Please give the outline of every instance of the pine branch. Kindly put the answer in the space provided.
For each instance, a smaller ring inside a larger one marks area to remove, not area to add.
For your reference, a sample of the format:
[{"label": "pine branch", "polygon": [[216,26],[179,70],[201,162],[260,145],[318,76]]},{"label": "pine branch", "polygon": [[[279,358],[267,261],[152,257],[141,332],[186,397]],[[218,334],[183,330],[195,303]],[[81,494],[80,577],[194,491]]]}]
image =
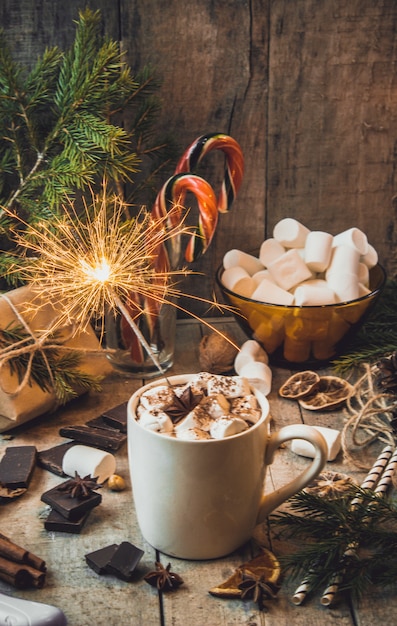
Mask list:
[{"label": "pine branch", "polygon": [[[392,499],[380,496],[373,491],[353,485],[338,499],[331,499],[304,491],[300,492],[289,501],[290,510],[281,512],[270,517],[270,522],[277,536],[288,540],[297,547],[296,551],[280,558],[286,574],[294,580],[309,577],[312,590],[324,587],[333,575],[340,574],[343,578],[340,588],[349,591],[355,596],[359,597],[369,585],[390,584],[394,581],[397,570],[397,509]],[[357,506],[351,507],[352,498],[358,498]],[[357,550],[348,552],[351,545],[357,546]]]},{"label": "pine branch", "polygon": [[[81,360],[82,355],[78,350],[62,352],[62,344],[58,331],[48,337],[48,342],[53,346],[59,344],[59,347],[44,348],[34,352],[28,384],[36,383],[42,391],[49,393],[54,392],[60,404],[64,404],[78,394],[79,390],[91,390],[96,391],[100,390],[100,382],[98,377],[92,376],[80,370]],[[12,323],[0,331],[0,351],[16,344],[28,346],[33,344],[34,340],[20,324]],[[17,376],[18,384],[23,381],[29,364],[30,353],[26,352],[12,358],[7,362],[11,373]],[[50,377],[48,367],[52,373]],[[42,352],[45,351],[45,359]]]},{"label": "pine branch", "polygon": [[391,353],[397,350],[397,282],[389,279],[373,310],[356,336],[345,349],[344,354],[333,361],[333,365],[337,373],[342,376],[346,374],[353,368],[361,364],[374,362],[380,357]]}]

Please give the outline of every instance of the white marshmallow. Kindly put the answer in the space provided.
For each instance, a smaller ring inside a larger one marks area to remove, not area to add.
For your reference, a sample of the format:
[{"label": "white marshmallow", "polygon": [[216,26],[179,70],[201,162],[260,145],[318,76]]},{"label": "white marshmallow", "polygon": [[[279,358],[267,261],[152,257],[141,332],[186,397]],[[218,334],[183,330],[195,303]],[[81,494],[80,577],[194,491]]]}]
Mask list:
[{"label": "white marshmallow", "polygon": [[235,371],[239,374],[239,369],[246,363],[253,361],[257,361],[265,363],[269,363],[269,358],[266,352],[263,348],[257,341],[253,340],[248,340],[241,345],[240,350],[235,357],[234,366]]},{"label": "white marshmallow", "polygon": [[245,297],[249,297],[255,289],[256,285],[254,280],[243,267],[238,266],[235,266],[225,269],[222,275],[222,283],[229,289]]},{"label": "white marshmallow", "polygon": [[200,402],[200,407],[203,407],[212,418],[216,418],[221,417],[228,413],[230,409],[230,405],[227,399],[222,393],[219,393],[215,395],[210,395],[204,399]]},{"label": "white marshmallow", "polygon": [[282,288],[273,282],[266,279],[264,279],[251,295],[251,299],[266,303],[282,305],[292,305],[294,298],[293,294]]},{"label": "white marshmallow", "polygon": [[292,218],[284,218],[275,225],[273,232],[273,237],[286,248],[303,248],[305,244],[306,238],[310,231],[303,224]]},{"label": "white marshmallow", "polygon": [[247,422],[254,424],[260,419],[261,415],[261,411],[258,405],[258,402],[254,393],[246,396],[237,398],[232,400],[231,405],[231,414],[237,414],[237,416],[243,419]]},{"label": "white marshmallow", "polygon": [[290,249],[272,263],[270,265],[268,269],[272,277],[281,288],[287,291],[305,280],[312,278],[312,273],[305,263],[296,249]]},{"label": "white marshmallow", "polygon": [[180,421],[174,426],[174,432],[177,434],[184,430],[197,429],[209,432],[211,424],[213,420],[208,414],[204,408],[199,404],[193,409]]},{"label": "white marshmallow", "polygon": [[334,238],[333,242],[333,246],[348,245],[352,247],[358,251],[360,255],[366,255],[368,252],[368,243],[367,236],[358,228],[354,227],[337,234]]},{"label": "white marshmallow", "polygon": [[333,236],[329,233],[321,231],[312,231],[307,235],[304,252],[304,259],[307,266],[312,272],[322,272],[326,270],[329,264],[332,250]]},{"label": "white marshmallow", "polygon": [[149,430],[162,433],[172,432],[173,428],[173,423],[170,417],[164,412],[159,410],[152,409],[148,409],[140,413],[139,418],[139,422],[141,426]]},{"label": "white marshmallow", "polygon": [[252,275],[252,279],[255,283],[255,286],[258,286],[261,282],[262,280],[266,279],[271,281],[274,282],[273,278],[272,278],[270,273],[268,269],[264,269]]},{"label": "white marshmallow", "polygon": [[241,369],[241,376],[242,376],[248,379],[252,386],[259,390],[266,396],[270,393],[272,381],[272,370],[266,363],[262,363],[258,361],[252,361],[244,365]]},{"label": "white marshmallow", "polygon": [[271,263],[275,260],[285,252],[285,248],[280,242],[273,238],[267,238],[261,245],[259,253],[259,258],[264,267],[268,267],[270,263]]},{"label": "white marshmallow", "polygon": [[[318,426],[313,426],[324,438],[327,446],[327,461],[333,461],[339,453],[341,446],[341,434],[339,430]],[[311,458],[314,458],[316,453],[315,447],[307,441],[299,439],[294,439],[291,443],[291,451],[299,455]]]},{"label": "white marshmallow", "polygon": [[258,258],[245,252],[236,249],[232,249],[225,254],[223,258],[223,265],[225,269],[238,266],[246,270],[249,275],[251,275],[265,268]]},{"label": "white marshmallow", "polygon": [[294,294],[294,304],[298,306],[319,306],[336,303],[335,291],[327,286],[326,288],[313,286],[312,285],[302,284],[295,289]]},{"label": "white marshmallow", "polygon": [[63,457],[62,464],[62,471],[69,476],[74,477],[76,472],[81,477],[91,476],[93,478],[97,478],[97,482],[101,484],[107,480],[111,475],[115,473],[116,465],[115,457],[111,453],[88,446],[80,445],[74,445],[66,451]]},{"label": "white marshmallow", "polygon": [[151,388],[144,392],[141,397],[140,402],[142,406],[148,409],[159,408],[164,408],[172,403],[174,399],[174,393],[169,385],[159,385],[159,386]]},{"label": "white marshmallow", "polygon": [[366,254],[362,256],[360,260],[367,265],[369,269],[370,269],[375,266],[378,262],[378,254],[374,247],[370,244],[368,244],[368,250]]},{"label": "white marshmallow", "polygon": [[208,396],[222,393],[227,398],[231,399],[240,396],[248,395],[251,391],[248,380],[240,376],[223,376],[213,379],[208,382]]},{"label": "white marshmallow", "polygon": [[333,249],[330,263],[326,271],[326,280],[329,274],[341,275],[344,273],[354,274],[358,275],[358,271],[360,258],[360,253],[353,247],[346,245],[339,245]]},{"label": "white marshmallow", "polygon": [[189,428],[191,429],[182,430],[175,433],[177,439],[191,441],[206,440],[211,439],[211,435],[207,432],[196,428]]},{"label": "white marshmallow", "polygon": [[357,275],[348,273],[343,274],[335,273],[327,274],[327,282],[329,286],[335,293],[338,301],[343,302],[353,300],[359,297],[359,285]]},{"label": "white marshmallow", "polygon": [[243,420],[239,418],[235,417],[223,417],[215,420],[210,429],[210,434],[213,439],[222,439],[242,432],[248,428],[248,424]]},{"label": "white marshmallow", "polygon": [[364,263],[360,261],[358,268],[358,282],[366,286],[369,286],[369,270],[368,266]]}]

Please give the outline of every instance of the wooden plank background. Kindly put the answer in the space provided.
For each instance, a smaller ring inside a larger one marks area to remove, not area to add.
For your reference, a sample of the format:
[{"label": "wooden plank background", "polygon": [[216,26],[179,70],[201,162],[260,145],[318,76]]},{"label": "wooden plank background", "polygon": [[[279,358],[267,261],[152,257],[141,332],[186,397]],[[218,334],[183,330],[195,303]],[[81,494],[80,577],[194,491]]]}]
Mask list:
[{"label": "wooden plank background", "polygon": [[[161,96],[163,103],[158,129],[173,134],[182,152],[198,135],[213,131],[230,133],[241,145],[245,155],[246,169],[242,188],[231,212],[221,216],[213,244],[208,253],[191,267],[204,275],[190,277],[182,287],[190,292],[211,298],[215,269],[228,249],[234,247],[250,251],[258,247],[264,238],[270,236],[276,221],[288,216],[298,218],[310,228],[337,232],[356,225],[365,231],[391,276],[397,273],[395,214],[397,207],[396,185],[397,59],[397,3],[393,0],[219,0],[111,0],[91,0],[87,5],[102,11],[104,28],[109,35],[120,40],[134,73],[146,63],[153,64],[162,78]],[[81,0],[0,0],[0,21],[12,45],[15,57],[28,66],[47,45],[68,46],[73,39],[75,18],[85,5]],[[222,169],[221,155],[211,154],[198,172],[218,185]],[[186,305],[202,315],[208,307],[186,301]]]}]

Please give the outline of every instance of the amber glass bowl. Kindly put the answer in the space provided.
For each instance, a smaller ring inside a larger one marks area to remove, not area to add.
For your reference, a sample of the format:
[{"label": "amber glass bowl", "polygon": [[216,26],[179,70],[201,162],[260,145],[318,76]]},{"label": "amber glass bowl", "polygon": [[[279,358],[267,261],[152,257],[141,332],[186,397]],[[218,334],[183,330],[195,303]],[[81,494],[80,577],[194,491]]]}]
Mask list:
[{"label": "amber glass bowl", "polygon": [[219,267],[216,273],[217,283],[227,304],[232,305],[235,318],[248,337],[255,339],[262,344],[269,356],[271,363],[285,367],[296,368],[314,368],[324,366],[344,352],[350,340],[362,325],[367,315],[379,297],[386,281],[386,274],[384,268],[378,264],[370,270],[370,293],[354,300],[321,306],[309,306],[279,305],[261,302],[240,295],[225,287],[222,283],[223,266]]}]

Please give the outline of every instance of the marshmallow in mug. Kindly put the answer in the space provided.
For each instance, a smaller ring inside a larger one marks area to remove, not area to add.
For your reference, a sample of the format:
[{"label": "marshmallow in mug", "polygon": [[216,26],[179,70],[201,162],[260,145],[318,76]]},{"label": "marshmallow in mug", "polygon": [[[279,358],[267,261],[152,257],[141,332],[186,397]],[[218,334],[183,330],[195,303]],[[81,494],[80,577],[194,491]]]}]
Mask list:
[{"label": "marshmallow in mug", "polygon": [[[165,392],[164,385],[152,387],[142,394],[140,404],[137,408],[137,420],[144,427],[164,435],[187,440],[221,439],[241,432],[257,422],[261,415],[260,407],[253,390],[248,380],[241,376],[225,376],[199,373],[186,385],[169,388],[169,394]],[[189,386],[194,394],[199,389],[203,392],[203,396],[198,404],[193,408],[181,419],[176,424],[172,424],[172,429],[152,427],[161,416],[165,415],[171,406],[170,397],[174,394],[180,397]],[[152,410],[152,418],[149,417]]]}]

